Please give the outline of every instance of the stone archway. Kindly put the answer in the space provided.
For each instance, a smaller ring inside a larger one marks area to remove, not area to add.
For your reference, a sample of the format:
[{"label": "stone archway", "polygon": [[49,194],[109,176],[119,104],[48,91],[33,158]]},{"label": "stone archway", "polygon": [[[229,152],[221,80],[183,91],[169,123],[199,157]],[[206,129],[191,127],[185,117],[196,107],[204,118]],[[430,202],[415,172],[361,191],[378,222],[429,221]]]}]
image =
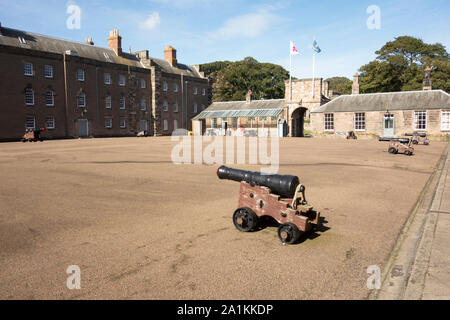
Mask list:
[{"label": "stone archway", "polygon": [[294,137],[304,137],[304,120],[307,109],[302,107],[299,107],[292,112],[291,119],[291,136]]}]

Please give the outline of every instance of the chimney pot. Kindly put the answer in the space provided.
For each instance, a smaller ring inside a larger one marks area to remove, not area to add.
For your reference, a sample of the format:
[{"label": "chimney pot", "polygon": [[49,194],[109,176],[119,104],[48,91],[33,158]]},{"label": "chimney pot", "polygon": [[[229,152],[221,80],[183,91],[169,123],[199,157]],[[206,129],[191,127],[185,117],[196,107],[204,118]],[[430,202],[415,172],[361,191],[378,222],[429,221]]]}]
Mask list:
[{"label": "chimney pot", "polygon": [[107,40],[108,40],[108,47],[113,50],[114,50],[117,55],[120,56],[122,55],[122,49],[121,42],[122,38],[119,34],[119,31],[116,29],[110,31],[110,35]]},{"label": "chimney pot", "polygon": [[169,45],[164,51],[164,59],[169,62],[171,66],[176,67],[177,65],[176,49]]},{"label": "chimney pot", "polygon": [[90,37],[86,39],[86,43],[90,45],[94,45],[93,39]]},{"label": "chimney pot", "polygon": [[359,76],[359,74],[357,71],[354,76],[352,88],[352,95],[356,95],[360,94]]}]

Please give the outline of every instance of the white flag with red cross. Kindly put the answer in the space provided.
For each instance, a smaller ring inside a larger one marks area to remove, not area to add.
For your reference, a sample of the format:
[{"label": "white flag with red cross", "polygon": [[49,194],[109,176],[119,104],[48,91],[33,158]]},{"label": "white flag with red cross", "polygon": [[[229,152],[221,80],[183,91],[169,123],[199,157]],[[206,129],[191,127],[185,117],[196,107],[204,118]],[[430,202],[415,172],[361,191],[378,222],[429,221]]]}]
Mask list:
[{"label": "white flag with red cross", "polygon": [[290,55],[296,55],[301,53],[297,50],[297,49],[292,41],[290,41]]}]

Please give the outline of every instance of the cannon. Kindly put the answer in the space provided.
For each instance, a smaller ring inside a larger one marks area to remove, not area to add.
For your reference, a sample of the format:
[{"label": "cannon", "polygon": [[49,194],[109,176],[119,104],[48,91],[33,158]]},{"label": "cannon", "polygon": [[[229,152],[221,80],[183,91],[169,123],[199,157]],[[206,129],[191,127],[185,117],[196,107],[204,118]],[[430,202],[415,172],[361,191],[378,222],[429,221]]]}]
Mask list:
[{"label": "cannon", "polygon": [[430,140],[427,138],[427,134],[422,132],[423,133],[414,132],[416,133],[406,133],[405,136],[413,137],[412,138],[412,143],[415,145],[419,145],[417,144],[421,143],[424,145],[428,145],[430,144]]},{"label": "cannon", "polygon": [[410,156],[414,153],[414,149],[411,144],[412,144],[412,139],[408,138],[387,138],[381,137],[380,136],[379,141],[388,141],[390,142],[388,150],[389,153],[394,154],[402,153],[408,156]]},{"label": "cannon", "polygon": [[46,131],[46,128],[42,128],[40,129],[30,129],[26,131],[21,140],[23,142],[35,142],[39,141],[41,142],[43,141],[43,137],[41,136],[41,132],[44,131]]},{"label": "cannon", "polygon": [[225,166],[221,166],[217,171],[218,178],[240,182],[240,194],[238,204],[238,208],[234,213],[232,218],[234,226],[241,232],[250,232],[258,230],[264,218],[269,217],[273,218],[278,224],[278,237],[283,244],[293,244],[297,242],[302,234],[320,227],[320,212],[315,211],[308,203],[305,197],[305,186],[301,185],[298,176],[288,175],[269,175],[260,173],[229,168]]},{"label": "cannon", "polygon": [[346,138],[347,139],[356,139],[354,140],[358,139],[354,131],[348,131]]}]

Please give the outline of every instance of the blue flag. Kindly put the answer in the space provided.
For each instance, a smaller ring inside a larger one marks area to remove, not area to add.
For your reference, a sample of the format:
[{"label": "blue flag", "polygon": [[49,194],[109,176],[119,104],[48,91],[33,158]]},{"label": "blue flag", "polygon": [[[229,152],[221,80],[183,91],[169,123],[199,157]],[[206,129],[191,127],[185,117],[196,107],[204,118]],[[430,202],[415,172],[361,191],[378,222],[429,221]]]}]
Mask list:
[{"label": "blue flag", "polygon": [[315,41],[317,40],[314,40],[313,45],[313,50],[318,53],[322,52],[321,51],[321,50],[317,42]]}]

